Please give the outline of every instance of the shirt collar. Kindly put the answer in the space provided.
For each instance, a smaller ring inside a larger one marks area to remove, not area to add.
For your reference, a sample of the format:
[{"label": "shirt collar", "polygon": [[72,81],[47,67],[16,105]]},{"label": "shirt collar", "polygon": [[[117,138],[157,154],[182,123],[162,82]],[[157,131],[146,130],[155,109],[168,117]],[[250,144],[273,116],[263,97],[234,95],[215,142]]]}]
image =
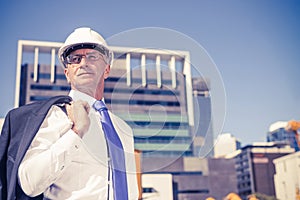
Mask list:
[{"label": "shirt collar", "polygon": [[96,99],[88,95],[77,90],[71,90],[69,94],[70,98],[71,96],[74,101],[81,100],[88,102],[89,105],[92,106],[96,100]]}]

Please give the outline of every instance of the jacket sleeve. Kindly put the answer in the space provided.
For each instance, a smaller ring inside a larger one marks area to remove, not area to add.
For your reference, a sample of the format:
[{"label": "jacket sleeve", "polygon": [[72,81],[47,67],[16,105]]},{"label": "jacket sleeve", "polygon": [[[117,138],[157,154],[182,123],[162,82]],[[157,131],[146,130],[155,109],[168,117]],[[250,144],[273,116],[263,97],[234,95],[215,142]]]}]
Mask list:
[{"label": "jacket sleeve", "polygon": [[5,119],[2,129],[0,137],[0,179],[0,199],[7,199],[7,166],[6,168],[7,160],[7,155],[9,140],[9,135],[10,125],[9,118],[9,114],[8,114]]}]

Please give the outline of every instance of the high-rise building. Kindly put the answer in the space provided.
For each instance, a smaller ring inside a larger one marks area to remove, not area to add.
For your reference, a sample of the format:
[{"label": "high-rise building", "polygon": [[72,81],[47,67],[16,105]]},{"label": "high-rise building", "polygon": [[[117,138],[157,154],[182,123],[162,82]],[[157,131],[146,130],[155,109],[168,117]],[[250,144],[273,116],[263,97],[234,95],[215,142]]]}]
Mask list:
[{"label": "high-rise building", "polygon": [[192,130],[193,144],[193,154],[200,157],[205,157],[210,156],[211,158],[214,154],[213,144],[214,140],[213,130],[212,115],[212,107],[210,95],[210,84],[209,80],[199,77],[194,77],[192,80],[193,87],[194,117],[194,125]]},{"label": "high-rise building", "polygon": [[[192,78],[189,61],[190,57],[189,52],[185,51],[176,51],[156,49],[150,49],[132,48],[112,46],[115,59],[112,66],[110,76],[105,82],[105,87],[104,96],[109,109],[122,118],[132,127],[134,132],[135,148],[142,151],[143,157],[159,157],[166,156],[171,157],[199,155],[201,146],[205,152],[210,152],[204,148],[212,148],[213,139],[211,118],[209,90],[208,86],[202,82]],[[52,96],[59,95],[67,95],[70,87],[65,78],[63,69],[57,58],[57,52],[62,43],[37,41],[28,41],[20,40],[18,46],[17,70],[16,79],[15,106],[20,106],[35,101],[47,99]],[[196,99],[201,108],[194,109],[194,102]],[[201,115],[200,119],[193,116],[198,110],[197,116]],[[198,142],[206,136],[205,143]],[[195,121],[199,129],[195,130]]]},{"label": "high-rise building", "polygon": [[247,196],[254,193],[260,193],[265,194],[271,196],[275,196],[274,177],[275,172],[275,168],[273,160],[280,157],[294,152],[294,149],[288,145],[284,144],[269,143],[263,142],[265,143],[256,143],[240,148],[234,156],[236,163],[237,184],[238,188],[238,193],[242,199],[247,199]]},{"label": "high-rise building", "polygon": [[[204,199],[209,196],[214,196],[218,199],[223,197],[229,192],[237,192],[235,172],[233,159],[198,158],[213,155],[213,138],[210,86],[208,79],[192,77],[189,61],[190,59],[189,52],[154,49],[131,48],[112,46],[115,57],[109,78],[105,82],[104,97],[109,109],[122,118],[132,127],[134,132],[135,148],[142,152],[141,167],[142,174],[148,176],[159,174],[171,181],[174,199]],[[32,102],[47,99],[52,96],[59,95],[67,95],[70,87],[65,78],[64,71],[57,59],[57,52],[62,43],[35,41],[19,41],[17,64],[15,107]],[[158,189],[149,186],[159,186],[148,180],[144,188],[144,194],[159,193]]]},{"label": "high-rise building", "polygon": [[216,142],[214,146],[214,155],[216,158],[221,157],[227,157],[225,156],[241,148],[241,142],[231,134],[229,133],[224,133],[222,134],[221,134],[217,137]]},{"label": "high-rise building", "polygon": [[267,134],[267,141],[270,142],[284,143],[288,144],[293,148],[299,150],[298,144],[296,140],[295,133],[292,131],[288,131],[284,128],[287,126],[288,122],[283,121],[279,121],[270,125],[269,130]]}]

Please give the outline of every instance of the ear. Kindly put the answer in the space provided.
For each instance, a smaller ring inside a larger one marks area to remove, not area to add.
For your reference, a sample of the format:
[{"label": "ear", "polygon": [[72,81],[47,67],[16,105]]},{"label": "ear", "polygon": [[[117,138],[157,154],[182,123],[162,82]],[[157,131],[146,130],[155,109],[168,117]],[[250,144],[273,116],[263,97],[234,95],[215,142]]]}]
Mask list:
[{"label": "ear", "polygon": [[69,74],[68,68],[65,68],[64,71],[64,73],[66,77],[68,83],[70,83]]},{"label": "ear", "polygon": [[104,79],[107,79],[109,75],[110,71],[110,65],[106,65],[106,67],[104,73]]}]

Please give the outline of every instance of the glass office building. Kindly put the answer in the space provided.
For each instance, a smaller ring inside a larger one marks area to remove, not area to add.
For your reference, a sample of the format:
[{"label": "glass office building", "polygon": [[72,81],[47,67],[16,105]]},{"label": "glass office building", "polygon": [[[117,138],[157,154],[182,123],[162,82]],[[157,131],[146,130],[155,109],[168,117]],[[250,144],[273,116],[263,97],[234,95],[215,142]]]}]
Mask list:
[{"label": "glass office building", "polygon": [[[187,156],[193,156],[202,146],[198,143],[194,148],[194,136],[201,136],[202,133],[195,133],[194,126],[195,125],[193,88],[196,85],[192,81],[191,71],[189,61],[190,57],[188,51],[176,51],[156,49],[148,49],[120,47],[111,47],[114,52],[114,60],[109,78],[105,82],[104,97],[109,109],[124,120],[132,127],[134,132],[135,148],[142,151],[144,157]],[[57,52],[62,43],[38,41],[28,41],[20,40],[18,46],[15,100],[15,107],[19,106],[32,102],[47,99],[52,96],[59,95],[67,95],[70,89],[64,74],[63,69],[57,58]],[[204,119],[201,123],[209,122],[209,125],[203,125],[205,132],[211,132],[210,124],[212,118],[208,112],[208,120]],[[198,99],[204,98],[203,107],[210,106],[210,101],[208,96],[198,95]],[[206,94],[209,88],[204,88]],[[206,111],[203,109],[204,116]]]},{"label": "glass office building", "polygon": [[270,142],[283,143],[288,144],[297,151],[299,151],[299,147],[297,142],[297,138],[296,134],[292,131],[289,131],[285,129],[286,126],[288,122],[284,122],[278,121],[280,122],[276,122],[270,125],[269,131],[267,133],[267,141]]},{"label": "glass office building", "polygon": [[235,164],[237,179],[238,194],[240,195],[242,199],[247,199],[247,196],[254,193],[260,193],[265,194],[271,196],[275,196],[274,176],[275,172],[275,168],[273,160],[280,157],[294,152],[294,150],[288,146],[283,144],[278,144],[270,142],[271,143],[259,143],[242,147],[239,152],[235,157]]}]

